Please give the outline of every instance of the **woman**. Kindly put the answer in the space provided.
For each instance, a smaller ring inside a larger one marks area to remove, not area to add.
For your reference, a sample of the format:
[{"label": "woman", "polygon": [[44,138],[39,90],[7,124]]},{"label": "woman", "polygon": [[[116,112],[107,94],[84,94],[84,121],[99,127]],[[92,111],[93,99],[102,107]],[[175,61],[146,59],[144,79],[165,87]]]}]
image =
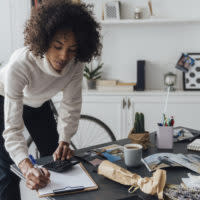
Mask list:
[{"label": "woman", "polygon": [[[13,53],[8,63],[0,72],[0,175],[0,200],[11,200],[20,199],[18,183],[18,179],[10,171],[8,166],[14,162],[19,167],[26,179],[26,185],[31,189],[38,189],[48,185],[50,173],[42,167],[43,174],[35,169],[28,158],[28,149],[23,134],[24,125],[25,125],[40,152],[40,156],[53,155],[54,160],[61,159],[67,159],[72,156],[72,152],[69,147],[70,139],[76,132],[80,115],[81,105],[81,90],[84,62],[90,62],[93,57],[100,55],[101,45],[99,32],[100,28],[98,23],[96,23],[86,5],[73,3],[68,0],[43,0],[36,10],[33,10],[31,17],[27,22],[24,33],[25,37],[25,47],[17,50]],[[48,100],[61,90],[63,95],[59,110],[59,117],[57,127]]]}]

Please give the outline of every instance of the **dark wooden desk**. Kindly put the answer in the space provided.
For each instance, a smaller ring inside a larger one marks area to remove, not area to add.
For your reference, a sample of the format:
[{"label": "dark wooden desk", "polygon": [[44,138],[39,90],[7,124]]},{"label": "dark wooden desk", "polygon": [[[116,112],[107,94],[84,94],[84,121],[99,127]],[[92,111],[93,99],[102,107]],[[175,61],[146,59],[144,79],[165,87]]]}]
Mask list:
[{"label": "dark wooden desk", "polygon": [[[120,184],[112,181],[104,177],[99,175],[93,171],[93,167],[88,164],[83,163],[86,168],[99,187],[98,191],[93,191],[74,194],[54,197],[48,198],[46,199],[53,200],[114,200],[123,199],[127,198],[132,197],[131,199],[137,200],[145,199],[145,200],[149,199],[153,200],[158,198],[154,197],[149,197],[142,194],[139,190],[134,194],[129,194],[127,190],[129,187]],[[143,157],[156,153],[161,152],[184,153],[194,153],[200,155],[200,152],[188,151],[186,146],[189,142],[181,142],[179,143],[175,143],[173,150],[158,150],[154,145],[147,150],[143,152]],[[181,178],[186,176],[187,173],[191,172],[190,170],[183,168],[166,168],[167,172],[167,183],[179,184],[181,182]],[[153,174],[148,171],[144,165],[140,167],[136,168],[128,168],[125,166],[123,161],[120,161],[115,163],[125,168],[134,173],[141,175],[142,177],[146,176],[150,176]],[[121,140],[114,142],[95,146],[95,148],[115,143],[122,145],[130,143],[130,139]],[[46,157],[39,160],[38,161],[39,164],[43,164],[47,162],[51,157]],[[88,148],[82,149],[77,151],[77,153],[83,152],[88,150],[94,148],[94,146]],[[155,142],[155,135],[153,132],[151,135],[151,141],[153,145]],[[190,129],[194,132],[200,132],[200,131]]]}]

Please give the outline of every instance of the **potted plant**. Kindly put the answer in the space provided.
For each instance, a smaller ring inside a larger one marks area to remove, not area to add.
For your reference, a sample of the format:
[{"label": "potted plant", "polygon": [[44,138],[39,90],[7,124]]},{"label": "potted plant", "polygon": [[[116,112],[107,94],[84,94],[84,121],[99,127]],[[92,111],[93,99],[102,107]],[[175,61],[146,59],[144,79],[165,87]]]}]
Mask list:
[{"label": "potted plant", "polygon": [[101,73],[100,69],[101,70],[103,66],[103,63],[98,63],[96,67],[93,66],[93,63],[89,63],[91,64],[85,66],[84,70],[84,74],[83,74],[84,76],[87,80],[88,89],[95,89],[96,87],[96,80],[101,78]]},{"label": "potted plant", "polygon": [[144,115],[145,114],[141,113],[136,112],[135,117],[134,126],[132,130],[130,132],[128,136],[129,139],[131,139],[133,143],[140,144],[143,146],[143,149],[147,149],[150,142],[149,139],[149,132],[145,131],[144,124]]}]

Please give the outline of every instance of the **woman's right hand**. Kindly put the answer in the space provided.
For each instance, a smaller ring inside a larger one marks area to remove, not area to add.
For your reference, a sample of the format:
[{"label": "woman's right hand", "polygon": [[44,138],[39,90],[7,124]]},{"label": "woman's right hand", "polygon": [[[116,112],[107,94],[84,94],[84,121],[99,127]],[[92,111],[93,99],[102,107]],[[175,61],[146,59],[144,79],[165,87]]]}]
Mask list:
[{"label": "woman's right hand", "polygon": [[50,174],[47,169],[43,168],[39,168],[41,169],[43,173],[41,173],[36,167],[35,169],[31,162],[27,157],[26,159],[25,159],[19,163],[19,167],[22,173],[26,179],[26,186],[32,190],[37,190],[46,186],[50,181]]}]

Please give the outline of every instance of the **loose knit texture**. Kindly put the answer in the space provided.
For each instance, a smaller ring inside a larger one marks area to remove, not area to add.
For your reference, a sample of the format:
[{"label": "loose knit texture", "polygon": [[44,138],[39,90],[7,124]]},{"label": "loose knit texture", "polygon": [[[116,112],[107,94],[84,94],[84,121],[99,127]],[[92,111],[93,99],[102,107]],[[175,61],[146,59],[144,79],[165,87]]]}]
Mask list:
[{"label": "loose knit texture", "polygon": [[28,157],[28,150],[24,136],[23,137],[24,123],[22,118],[23,108],[23,104],[33,107],[40,107],[45,102],[61,91],[63,92],[63,97],[58,110],[59,115],[57,128],[59,135],[59,141],[70,142],[71,137],[74,135],[77,129],[79,120],[82,100],[82,94],[81,96],[82,87],[83,69],[84,63],[75,63],[74,60],[70,61],[62,71],[61,73],[56,72],[52,67],[46,57],[42,58],[35,57],[25,46],[15,51],[10,58],[9,62],[4,67],[0,69],[0,95],[5,97],[4,107],[5,127],[3,134],[5,141],[5,146],[10,156],[17,165],[24,159]]}]

